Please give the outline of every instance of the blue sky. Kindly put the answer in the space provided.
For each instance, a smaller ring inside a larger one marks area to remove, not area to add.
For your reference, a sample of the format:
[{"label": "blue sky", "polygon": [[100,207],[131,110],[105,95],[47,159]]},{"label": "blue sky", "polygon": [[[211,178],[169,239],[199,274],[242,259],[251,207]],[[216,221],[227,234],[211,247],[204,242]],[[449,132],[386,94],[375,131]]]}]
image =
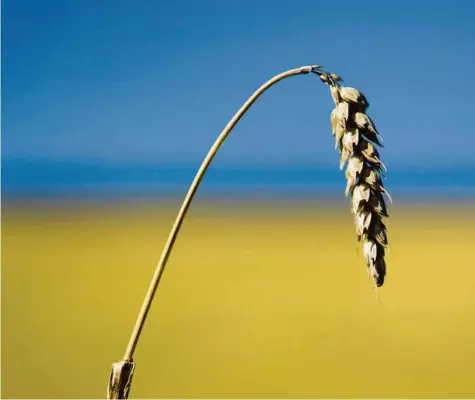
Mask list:
[{"label": "blue sky", "polygon": [[[108,1],[86,0],[3,0],[2,5],[2,155],[5,169],[9,162],[48,163],[62,162],[101,165],[197,165],[223,127],[252,92],[271,76],[290,68],[317,63],[345,78],[345,83],[363,90],[371,103],[370,112],[386,143],[381,155],[391,170],[475,170],[475,129],[469,119],[475,111],[475,2],[471,1],[265,1],[168,1],[122,0]],[[261,167],[310,165],[319,168],[334,168],[339,164],[328,124],[332,103],[326,87],[314,76],[299,76],[283,81],[264,95],[239,124],[214,161],[218,167]]]}]

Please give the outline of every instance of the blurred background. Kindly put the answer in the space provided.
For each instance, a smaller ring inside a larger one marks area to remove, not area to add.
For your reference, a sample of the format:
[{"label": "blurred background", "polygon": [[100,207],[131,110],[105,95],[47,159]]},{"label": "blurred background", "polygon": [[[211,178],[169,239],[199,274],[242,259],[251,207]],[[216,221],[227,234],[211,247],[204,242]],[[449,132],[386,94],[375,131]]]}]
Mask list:
[{"label": "blurred background", "polygon": [[475,398],[475,263],[472,250],[475,243],[475,133],[470,120],[475,104],[475,4],[470,1],[327,2],[311,1],[187,1],[3,0],[2,5],[2,398],[103,398],[112,362],[121,358],[162,249],[182,199],[209,147],[235,112],[257,87],[279,72],[308,64],[320,64],[366,94],[371,105],[368,111],[385,140],[380,154],[388,169],[386,185],[395,202],[390,208],[388,274],[378,305],[356,236],[329,121],[333,101],[317,76],[291,77],[267,91],[243,118],[219,152],[203,182],[181,231],[135,354],[137,367],[130,397],[136,398]]}]

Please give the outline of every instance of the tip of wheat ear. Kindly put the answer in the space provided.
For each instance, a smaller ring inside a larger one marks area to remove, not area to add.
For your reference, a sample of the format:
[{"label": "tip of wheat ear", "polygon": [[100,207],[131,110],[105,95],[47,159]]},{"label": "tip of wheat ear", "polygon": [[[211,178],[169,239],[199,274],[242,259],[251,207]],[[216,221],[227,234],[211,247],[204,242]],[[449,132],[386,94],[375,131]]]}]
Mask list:
[{"label": "tip of wheat ear", "polygon": [[382,140],[373,121],[366,113],[369,103],[364,94],[355,88],[341,86],[342,79],[334,74],[319,71],[318,75],[323,82],[329,86],[331,94],[336,106],[331,115],[331,121],[332,133],[335,138],[335,146],[340,154],[340,170],[346,166],[345,175],[347,182],[345,194],[351,197],[351,210],[355,220],[357,239],[363,243],[363,254],[369,273],[377,287],[383,286],[386,274],[386,268],[385,253],[388,247],[387,230],[384,221],[388,216],[384,195],[392,201],[382,182],[383,172],[386,168],[382,162],[376,146],[382,146]]}]

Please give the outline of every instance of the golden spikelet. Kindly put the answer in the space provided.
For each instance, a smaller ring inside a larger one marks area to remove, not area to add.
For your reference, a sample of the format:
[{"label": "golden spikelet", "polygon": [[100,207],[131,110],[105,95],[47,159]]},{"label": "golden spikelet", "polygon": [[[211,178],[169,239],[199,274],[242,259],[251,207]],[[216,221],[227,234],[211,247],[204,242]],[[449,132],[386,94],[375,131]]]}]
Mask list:
[{"label": "golden spikelet", "polygon": [[388,246],[386,227],[383,220],[388,217],[387,210],[383,194],[389,196],[382,183],[384,165],[380,159],[380,154],[375,146],[382,146],[382,140],[373,121],[366,113],[369,104],[363,93],[354,88],[340,86],[341,78],[333,74],[320,71],[317,72],[323,82],[329,86],[331,95],[336,106],[331,115],[331,121],[332,133],[335,138],[335,146],[340,152],[340,170],[346,166],[345,175],[347,184],[344,195],[351,197],[351,209],[355,219],[356,230],[358,241],[363,241],[363,253],[369,272],[377,287],[383,286],[386,273],[385,250]]}]

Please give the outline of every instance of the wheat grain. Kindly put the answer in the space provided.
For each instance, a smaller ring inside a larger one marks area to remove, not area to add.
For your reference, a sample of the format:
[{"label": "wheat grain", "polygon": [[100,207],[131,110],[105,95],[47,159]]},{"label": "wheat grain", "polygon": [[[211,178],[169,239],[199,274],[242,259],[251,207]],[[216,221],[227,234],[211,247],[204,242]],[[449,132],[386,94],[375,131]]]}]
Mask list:
[{"label": "wheat grain", "polygon": [[340,156],[340,169],[346,168],[345,175],[347,184],[344,195],[351,197],[352,211],[355,218],[356,231],[358,240],[363,242],[363,252],[367,267],[376,287],[383,286],[386,274],[385,251],[388,247],[387,232],[384,220],[388,215],[383,193],[391,200],[382,183],[384,165],[381,161],[379,153],[375,146],[382,146],[382,140],[373,121],[366,113],[369,103],[364,94],[354,88],[341,86],[342,79],[334,74],[324,72],[319,69],[314,71],[329,88],[336,106],[331,114],[331,121],[332,133],[335,138],[335,148],[339,150]]}]

